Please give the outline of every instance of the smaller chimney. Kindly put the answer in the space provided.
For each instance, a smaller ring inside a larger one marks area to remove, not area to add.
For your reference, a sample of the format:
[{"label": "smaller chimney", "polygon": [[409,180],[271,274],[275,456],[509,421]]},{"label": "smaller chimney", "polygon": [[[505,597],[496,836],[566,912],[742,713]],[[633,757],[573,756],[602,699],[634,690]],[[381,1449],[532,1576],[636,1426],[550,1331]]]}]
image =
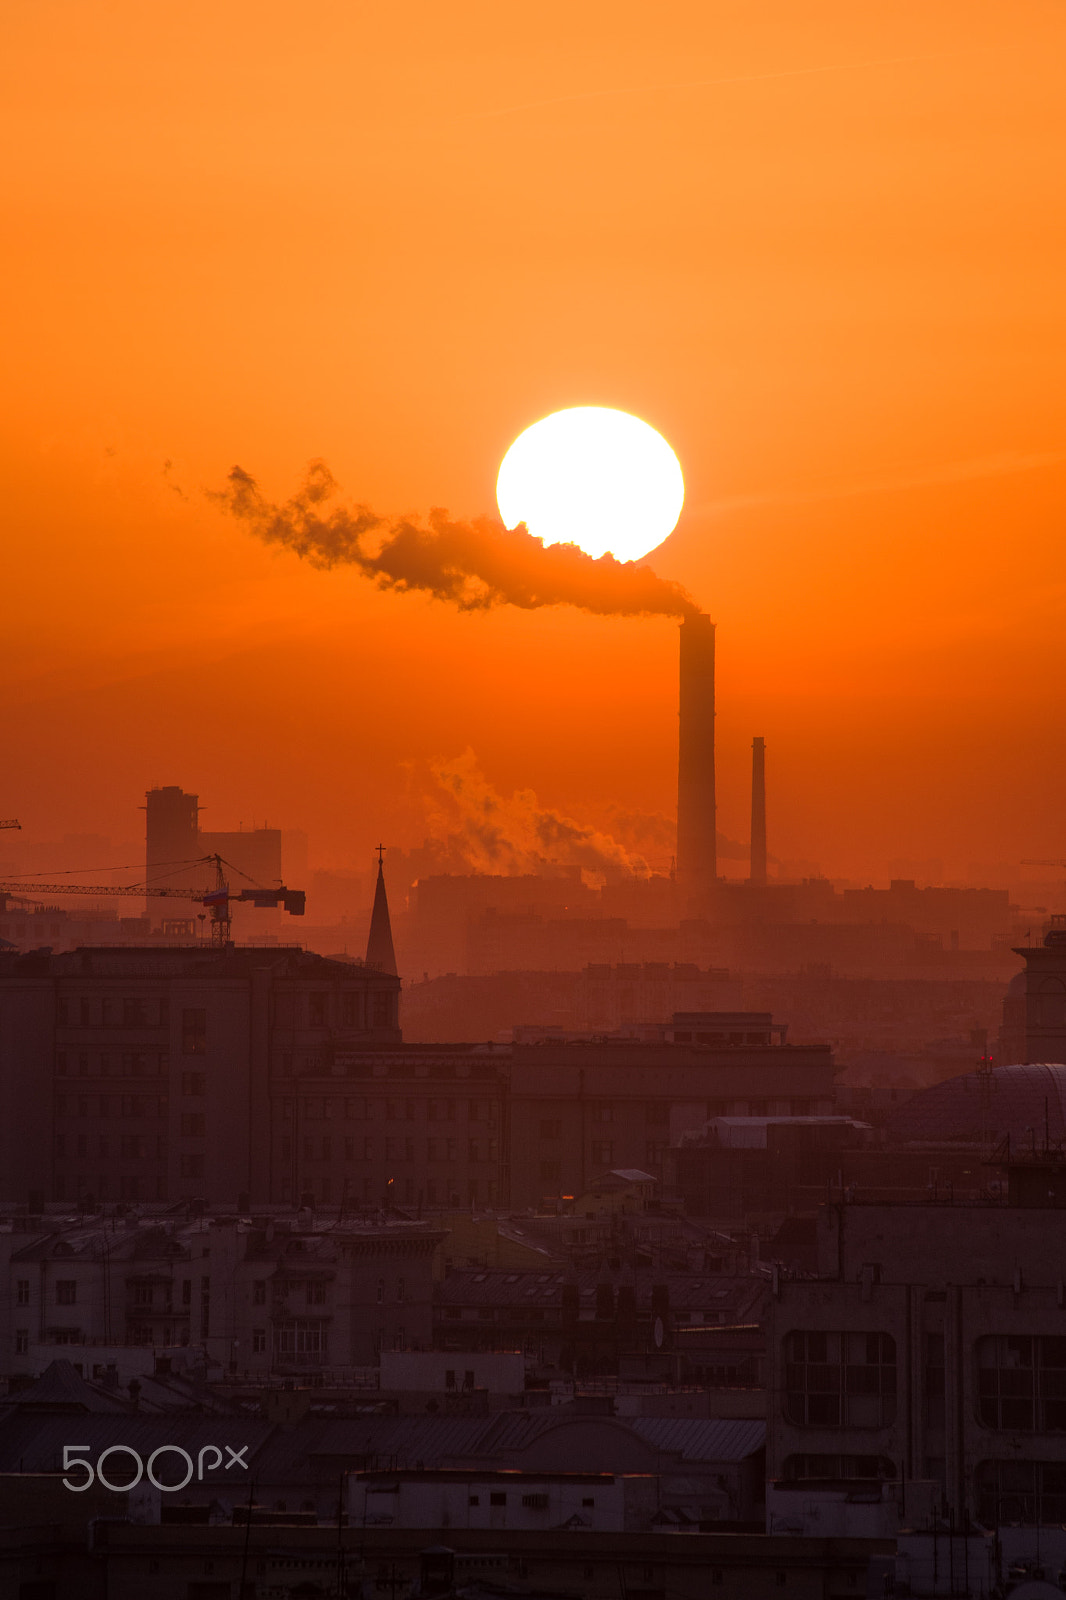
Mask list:
[{"label": "smaller chimney", "polygon": [[765,738],[757,735],[753,740],[751,828],[750,839],[750,883],[754,886],[765,886],[767,881],[767,858],[765,792]]}]

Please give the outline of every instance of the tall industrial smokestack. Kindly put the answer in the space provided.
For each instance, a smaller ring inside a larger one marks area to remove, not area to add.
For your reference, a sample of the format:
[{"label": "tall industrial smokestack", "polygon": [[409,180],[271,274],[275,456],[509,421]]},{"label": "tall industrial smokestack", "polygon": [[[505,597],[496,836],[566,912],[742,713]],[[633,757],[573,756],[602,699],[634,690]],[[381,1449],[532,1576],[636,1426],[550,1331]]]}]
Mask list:
[{"label": "tall industrial smokestack", "polygon": [[686,618],[680,626],[680,656],[677,878],[684,893],[699,896],[708,894],[716,882],[716,821],[714,723],[715,712],[714,683],[715,629],[708,615],[698,614]]},{"label": "tall industrial smokestack", "polygon": [[751,828],[750,839],[750,883],[756,886],[764,886],[767,880],[766,812],[765,805],[765,738],[756,735],[753,739]]}]

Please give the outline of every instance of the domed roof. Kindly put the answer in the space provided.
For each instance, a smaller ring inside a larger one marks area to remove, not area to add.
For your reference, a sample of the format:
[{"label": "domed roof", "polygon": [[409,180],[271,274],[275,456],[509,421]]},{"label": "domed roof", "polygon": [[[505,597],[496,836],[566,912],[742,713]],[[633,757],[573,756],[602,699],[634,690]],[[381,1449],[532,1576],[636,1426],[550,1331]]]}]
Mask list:
[{"label": "domed roof", "polygon": [[1026,994],[1027,980],[1027,973],[1023,971],[1014,975],[1008,983],[1006,993],[1013,996]]},{"label": "domed roof", "polygon": [[896,1141],[963,1141],[982,1144],[1009,1134],[1012,1142],[1027,1147],[1034,1137],[1042,1146],[1047,1118],[1047,1134],[1052,1145],[1066,1140],[1066,1064],[1036,1063],[1002,1066],[987,1072],[974,1072],[939,1083],[917,1093],[894,1113],[887,1126],[890,1137]]}]

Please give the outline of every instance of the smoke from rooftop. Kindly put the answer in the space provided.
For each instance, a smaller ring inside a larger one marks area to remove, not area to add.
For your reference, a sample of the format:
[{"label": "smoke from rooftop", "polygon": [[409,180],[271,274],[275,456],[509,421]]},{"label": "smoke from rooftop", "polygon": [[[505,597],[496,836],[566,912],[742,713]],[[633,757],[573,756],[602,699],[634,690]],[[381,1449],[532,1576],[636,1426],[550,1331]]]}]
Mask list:
[{"label": "smoke from rooftop", "polygon": [[237,465],[229,472],[226,488],[209,495],[265,542],[283,545],[320,569],[352,564],[383,588],[422,591],[465,610],[482,610],[506,604],[528,609],[566,603],[599,615],[694,615],[697,608],[681,586],[659,578],[648,566],[619,562],[610,554],[594,559],[575,545],[545,546],[521,525],[510,531],[494,519],[452,520],[444,509],[431,510],[424,526],[407,518],[389,520],[361,504],[350,506],[336,501],[339,486],[325,461],[312,461],[300,490],[281,505],[266,500],[255,479]]}]

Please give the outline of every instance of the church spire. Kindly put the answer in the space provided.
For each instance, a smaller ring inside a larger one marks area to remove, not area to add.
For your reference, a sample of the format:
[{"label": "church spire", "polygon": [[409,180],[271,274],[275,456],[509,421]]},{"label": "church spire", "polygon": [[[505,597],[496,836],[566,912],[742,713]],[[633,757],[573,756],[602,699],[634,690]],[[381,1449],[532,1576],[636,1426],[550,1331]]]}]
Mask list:
[{"label": "church spire", "polygon": [[394,976],[398,975],[393,943],[383,868],[384,845],[378,845],[379,860],[376,887],[366,955],[366,965]]}]

